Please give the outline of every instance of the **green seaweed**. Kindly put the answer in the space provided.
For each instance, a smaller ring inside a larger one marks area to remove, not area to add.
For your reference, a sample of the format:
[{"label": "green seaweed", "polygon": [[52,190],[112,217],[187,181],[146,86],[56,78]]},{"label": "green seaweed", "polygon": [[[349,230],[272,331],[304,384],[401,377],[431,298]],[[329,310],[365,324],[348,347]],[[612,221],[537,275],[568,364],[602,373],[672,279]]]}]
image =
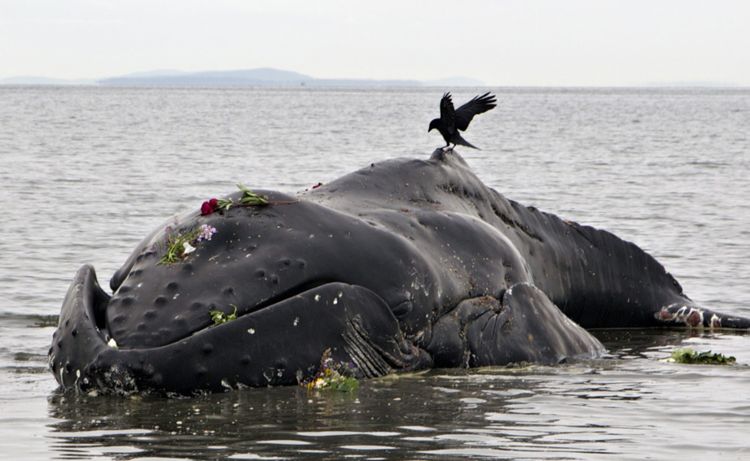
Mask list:
[{"label": "green seaweed", "polygon": [[229,322],[229,321],[236,320],[237,316],[237,306],[233,304],[229,305],[233,308],[233,313],[228,314],[220,310],[212,310],[208,312],[211,317],[212,322],[213,320],[214,325],[218,325]]},{"label": "green seaweed", "polygon": [[332,369],[327,369],[317,375],[318,376],[307,384],[308,390],[328,390],[340,392],[353,392],[359,388],[359,381],[354,377],[342,375],[339,371]]},{"label": "green seaweed", "polygon": [[331,357],[331,350],[327,349],[323,354],[319,370],[315,377],[306,383],[301,383],[310,391],[322,391],[355,392],[359,387],[359,382],[353,375],[353,371],[350,366],[342,363],[335,363]]},{"label": "green seaweed", "polygon": [[732,356],[728,356],[718,353],[713,353],[710,351],[698,352],[690,348],[675,349],[671,355],[671,360],[677,363],[690,364],[703,364],[726,365],[732,364],[736,362],[736,358]]}]

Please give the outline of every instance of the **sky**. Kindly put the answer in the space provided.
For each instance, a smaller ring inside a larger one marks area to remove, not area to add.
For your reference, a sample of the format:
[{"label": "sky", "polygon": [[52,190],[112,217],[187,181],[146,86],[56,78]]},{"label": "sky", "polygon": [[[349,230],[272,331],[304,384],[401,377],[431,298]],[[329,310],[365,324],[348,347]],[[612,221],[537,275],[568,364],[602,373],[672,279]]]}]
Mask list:
[{"label": "sky", "polygon": [[270,67],[296,71],[321,78],[434,79],[456,76],[473,77],[491,85],[566,86],[617,86],[697,82],[750,86],[750,1],[744,0],[538,0],[391,1],[277,0],[264,2],[248,0],[0,0],[0,78],[23,75],[75,79],[93,79],[155,69],[218,70]]}]

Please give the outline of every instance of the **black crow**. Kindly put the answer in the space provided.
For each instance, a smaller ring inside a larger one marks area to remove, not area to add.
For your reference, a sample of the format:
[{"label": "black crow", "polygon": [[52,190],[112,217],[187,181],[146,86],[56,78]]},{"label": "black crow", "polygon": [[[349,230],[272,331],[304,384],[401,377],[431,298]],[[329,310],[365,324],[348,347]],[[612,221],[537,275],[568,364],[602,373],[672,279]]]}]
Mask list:
[{"label": "black crow", "polygon": [[434,119],[430,122],[428,132],[433,129],[437,129],[443,137],[446,142],[446,149],[451,143],[454,145],[461,145],[472,148],[479,149],[474,146],[461,137],[459,130],[464,132],[475,115],[488,111],[496,106],[496,97],[488,92],[480,96],[475,97],[460,107],[456,110],[453,105],[450,93],[445,93],[442,98],[440,104],[440,118]]}]

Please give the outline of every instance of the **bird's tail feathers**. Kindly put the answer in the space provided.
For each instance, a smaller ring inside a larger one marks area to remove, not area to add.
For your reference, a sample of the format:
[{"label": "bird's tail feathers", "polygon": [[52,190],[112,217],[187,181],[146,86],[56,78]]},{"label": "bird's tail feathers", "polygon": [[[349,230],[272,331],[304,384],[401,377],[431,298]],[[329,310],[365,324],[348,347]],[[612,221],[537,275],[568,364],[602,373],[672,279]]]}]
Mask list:
[{"label": "bird's tail feathers", "polygon": [[461,145],[467,147],[479,150],[482,150],[467,141],[457,132],[453,135],[452,140],[452,142],[457,145]]}]

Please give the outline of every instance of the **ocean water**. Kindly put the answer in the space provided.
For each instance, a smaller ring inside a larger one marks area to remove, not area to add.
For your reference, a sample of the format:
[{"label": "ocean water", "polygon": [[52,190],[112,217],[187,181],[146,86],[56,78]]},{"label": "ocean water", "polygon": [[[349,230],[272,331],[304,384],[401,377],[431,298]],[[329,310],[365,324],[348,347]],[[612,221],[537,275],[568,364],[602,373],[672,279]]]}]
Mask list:
[{"label": "ocean water", "polygon": [[[94,263],[103,285],[144,235],[172,214],[198,207],[205,198],[234,191],[234,183],[293,192],[333,179],[375,161],[395,157],[427,157],[443,140],[426,126],[437,113],[442,89],[362,90],[266,89],[171,89],[0,87],[0,451],[3,459],[342,459],[451,459],[471,457],[497,459],[750,459],[750,337],[742,334],[614,330],[596,332],[611,352],[604,360],[550,367],[438,370],[365,381],[354,394],[311,394],[301,388],[251,389],[188,399],[93,397],[60,394],[47,367],[46,353],[68,283],[81,263]],[[465,137],[481,151],[458,150],[486,183],[511,198],[573,220],[609,230],[649,251],[673,273],[691,298],[716,310],[750,316],[750,89],[513,89],[497,88],[499,107],[476,118]],[[734,355],[738,363],[730,367],[690,366],[664,362],[672,349],[687,345]],[[483,89],[454,92],[458,104]]]}]

